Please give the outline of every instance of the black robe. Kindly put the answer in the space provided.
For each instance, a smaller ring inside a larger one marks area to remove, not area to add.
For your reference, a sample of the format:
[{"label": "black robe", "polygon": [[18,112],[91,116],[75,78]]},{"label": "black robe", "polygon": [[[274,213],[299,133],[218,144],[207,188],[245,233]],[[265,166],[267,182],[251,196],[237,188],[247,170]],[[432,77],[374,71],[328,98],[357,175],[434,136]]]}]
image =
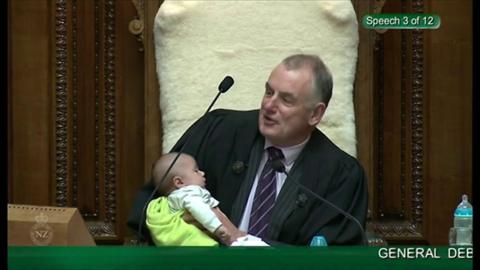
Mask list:
[{"label": "black robe", "polygon": [[[296,160],[276,200],[267,233],[267,238],[276,242],[297,245],[308,245],[314,235],[323,235],[329,245],[346,244],[362,244],[361,230],[356,224],[328,205],[306,192],[290,179],[294,178],[308,188],[355,217],[364,226],[366,218],[368,201],[366,176],[358,161],[337,147],[320,130],[315,129],[310,139]],[[249,111],[215,110],[200,119],[188,129],[171,151],[178,151],[184,146],[182,151],[195,157],[200,169],[205,172],[207,181],[206,187],[220,203],[219,208],[238,226],[259,165],[263,149],[264,138],[258,131],[258,110]],[[151,185],[146,185],[137,197],[128,225],[134,229],[138,227],[141,209],[153,189]]]}]

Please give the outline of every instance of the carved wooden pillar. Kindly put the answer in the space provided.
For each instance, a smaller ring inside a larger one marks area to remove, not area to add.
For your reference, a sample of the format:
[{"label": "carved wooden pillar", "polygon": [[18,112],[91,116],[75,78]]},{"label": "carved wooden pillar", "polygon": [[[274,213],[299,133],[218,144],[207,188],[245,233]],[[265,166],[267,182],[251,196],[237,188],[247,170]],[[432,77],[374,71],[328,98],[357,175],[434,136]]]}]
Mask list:
[{"label": "carved wooden pillar", "polygon": [[97,240],[119,240],[118,231],[121,224],[117,224],[117,131],[115,68],[115,0],[78,1],[56,0],[55,5],[55,141],[55,183],[56,187],[55,200],[56,205],[78,207],[86,221],[90,231]]},{"label": "carved wooden pillar", "polygon": [[[391,243],[400,242],[425,242],[423,223],[425,218],[423,210],[424,198],[423,127],[424,123],[423,94],[423,30],[402,30],[396,31],[390,30],[377,33],[377,38],[375,43],[376,81],[375,85],[377,100],[377,172],[375,188],[374,220],[371,225],[374,231]],[[386,1],[384,13],[423,13],[423,1],[419,0],[412,1],[392,2]]]},{"label": "carved wooden pillar", "polygon": [[59,207],[68,205],[67,199],[68,195],[68,147],[68,99],[67,84],[68,80],[67,67],[68,56],[67,21],[67,1],[57,0],[55,11],[56,26],[55,30],[56,34],[55,41],[56,50],[55,51],[56,74],[55,92],[56,90],[55,101],[56,106],[55,121],[55,136],[56,164],[55,168],[56,190],[56,203]]}]

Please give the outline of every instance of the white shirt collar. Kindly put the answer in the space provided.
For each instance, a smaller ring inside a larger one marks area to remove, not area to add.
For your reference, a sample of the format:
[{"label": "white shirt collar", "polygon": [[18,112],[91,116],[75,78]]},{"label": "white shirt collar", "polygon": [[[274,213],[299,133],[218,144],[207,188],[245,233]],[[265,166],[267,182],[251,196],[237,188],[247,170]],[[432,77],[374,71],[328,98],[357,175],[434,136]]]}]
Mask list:
[{"label": "white shirt collar", "polygon": [[288,167],[289,166],[293,164],[293,163],[297,158],[300,153],[303,149],[310,138],[310,134],[304,141],[296,145],[291,146],[287,147],[279,147],[272,144],[269,140],[265,138],[265,141],[264,150],[271,146],[273,146],[281,150],[285,158],[284,165]]}]

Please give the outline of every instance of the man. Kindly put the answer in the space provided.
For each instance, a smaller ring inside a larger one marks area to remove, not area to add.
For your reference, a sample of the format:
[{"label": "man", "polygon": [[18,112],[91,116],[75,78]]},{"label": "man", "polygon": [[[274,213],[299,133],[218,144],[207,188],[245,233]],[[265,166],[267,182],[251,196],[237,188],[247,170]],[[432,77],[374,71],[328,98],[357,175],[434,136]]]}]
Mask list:
[{"label": "man", "polygon": [[[364,171],[356,159],[350,156],[333,144],[316,126],[322,119],[332,94],[332,79],[329,71],[318,56],[301,54],[287,57],[271,73],[265,85],[265,91],[260,110],[247,111],[215,110],[197,121],[182,137],[171,151],[178,151],[185,144],[183,151],[194,156],[208,179],[206,188],[220,201],[219,207],[233,223],[238,225],[239,229],[260,237],[264,240],[296,245],[308,245],[314,236],[320,235],[324,237],[329,245],[342,244],[362,244],[362,236],[360,228],[337,211],[304,191],[290,178],[294,179],[355,217],[364,225],[367,211],[367,185]],[[275,171],[274,160],[280,160],[289,176]]]}]

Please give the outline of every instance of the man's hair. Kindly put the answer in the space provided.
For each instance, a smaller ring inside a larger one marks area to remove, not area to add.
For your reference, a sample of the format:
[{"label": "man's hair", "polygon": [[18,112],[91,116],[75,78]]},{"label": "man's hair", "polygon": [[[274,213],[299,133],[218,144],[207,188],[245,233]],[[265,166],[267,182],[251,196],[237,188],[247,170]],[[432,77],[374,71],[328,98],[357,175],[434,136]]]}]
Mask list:
[{"label": "man's hair", "polygon": [[285,58],[282,62],[285,66],[287,70],[297,70],[303,68],[309,68],[312,73],[314,78],[312,84],[312,89],[317,100],[325,103],[327,107],[332,94],[333,83],[331,74],[328,68],[320,58],[320,57],[316,55],[300,54],[296,54]]},{"label": "man's hair", "polygon": [[171,191],[175,189],[173,178],[178,175],[181,170],[180,168],[182,164],[182,160],[187,154],[182,153],[169,172],[163,181],[161,181],[165,173],[174,159],[178,153],[176,152],[173,152],[166,154],[159,158],[154,164],[152,170],[152,179],[154,184],[159,186],[158,188],[158,192],[161,196],[165,196],[170,195]]}]

